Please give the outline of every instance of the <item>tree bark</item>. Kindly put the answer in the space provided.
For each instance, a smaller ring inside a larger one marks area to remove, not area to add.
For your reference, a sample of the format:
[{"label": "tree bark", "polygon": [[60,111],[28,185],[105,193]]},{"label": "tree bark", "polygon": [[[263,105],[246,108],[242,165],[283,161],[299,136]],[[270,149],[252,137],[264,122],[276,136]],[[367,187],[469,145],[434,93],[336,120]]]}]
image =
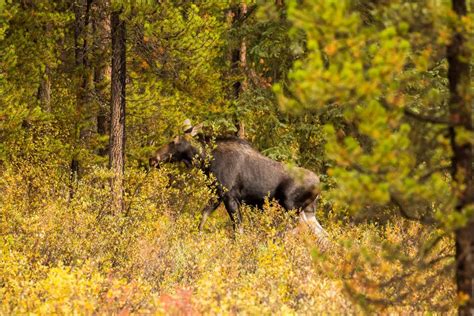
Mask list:
[{"label": "tree bark", "polygon": [[[233,86],[233,90],[235,99],[237,99],[242,91],[245,91],[248,85],[246,76],[247,62],[247,47],[245,35],[240,42],[238,47],[232,50],[230,54],[231,62],[231,72],[238,75],[242,78],[239,80],[234,82]],[[241,19],[247,14],[248,10],[247,4],[241,2],[240,6],[234,8],[229,10],[227,14],[227,22],[231,24],[238,24],[239,19]]]},{"label": "tree bark", "polygon": [[45,67],[45,71],[40,81],[40,85],[38,89],[38,98],[44,111],[49,112],[51,111],[51,78],[50,80],[51,72],[50,68],[47,64]]},{"label": "tree bark", "polygon": [[121,10],[117,11],[114,10],[111,15],[112,60],[111,89],[111,120],[109,152],[109,165],[114,174],[111,182],[112,198],[112,208],[114,213],[122,212],[124,208],[123,193],[123,180],[125,156],[125,98],[126,76],[126,40],[125,25],[124,21],[120,19]]},{"label": "tree bark", "polygon": [[[246,40],[245,36],[244,36],[241,41],[239,56],[240,63],[239,64],[242,76],[242,81],[240,87],[240,92],[241,92],[245,91],[248,87],[248,82],[246,77],[247,69],[247,47]],[[240,10],[240,17],[244,17],[247,13],[247,4],[243,2],[241,5]]]},{"label": "tree bark", "polygon": [[83,144],[88,144],[93,133],[94,119],[93,115],[91,115],[92,111],[91,104],[92,106],[93,76],[93,68],[90,62],[90,57],[91,28],[90,28],[92,0],[86,0],[85,3],[81,38],[82,36],[82,47],[78,49],[81,50],[81,57],[79,69],[80,71],[79,78],[80,76],[80,85],[78,99],[78,107],[81,114],[85,119],[87,123],[80,131],[80,139]]},{"label": "tree bark", "polygon": [[82,5],[82,0],[76,0],[73,5],[74,17],[75,17],[74,24],[74,46],[75,64],[78,68],[82,63],[83,57],[83,53],[81,45],[81,40],[83,35],[84,23],[82,16],[83,16],[82,11],[83,3]]},{"label": "tree bark", "polygon": [[[75,68],[77,69],[82,63],[82,50],[80,44],[84,28],[83,24],[82,13],[82,0],[75,0],[73,6],[74,18],[74,44]],[[80,167],[76,155],[74,154],[71,161],[70,166],[70,199],[72,199],[74,195],[74,184],[78,177]],[[80,94],[78,90],[76,93],[76,101],[79,105],[79,96]],[[76,125],[78,120],[77,109],[76,107]],[[77,125],[74,129],[77,130]]]},{"label": "tree bark", "polygon": [[[83,57],[84,53],[82,45],[82,41],[84,40],[84,25],[83,0],[76,0],[73,2],[74,22],[74,57],[75,71],[77,73],[79,69],[82,76]],[[69,198],[72,199],[75,191],[75,183],[79,177],[80,163],[75,153],[74,152],[70,165],[70,191]],[[77,130],[77,126],[80,122],[81,117],[82,101],[82,86],[76,86],[76,97],[75,126],[74,130]],[[81,131],[79,135],[75,135],[76,142],[74,146],[78,146],[78,140],[80,137]]]},{"label": "tree bark", "polygon": [[[239,75],[240,79],[234,82],[233,87],[233,97],[237,100],[242,92],[248,88],[247,71],[247,45],[245,35],[241,40],[238,48],[233,49],[230,53],[231,65],[231,73]],[[230,10],[227,14],[227,22],[232,25],[236,21],[242,18],[247,14],[248,10],[246,3],[241,3],[240,6],[234,8]],[[245,123],[238,118],[236,118],[235,125],[237,129],[237,136],[240,138],[245,138]]]},{"label": "tree bark", "polygon": [[[95,122],[92,122],[91,110],[92,74],[89,59],[89,54],[90,20],[92,0],[75,0],[73,4],[73,9],[75,18],[74,23],[74,45],[75,67],[77,81],[76,92],[76,110],[75,115],[76,131],[80,125],[79,135],[75,135],[76,142],[75,146],[80,148],[88,144],[92,133],[92,126]],[[75,153],[70,164],[71,180],[70,199],[74,194],[74,181],[80,178],[81,164]],[[88,124],[83,124],[85,119]]]},{"label": "tree bark", "polygon": [[[232,78],[236,76],[240,59],[240,52],[239,48],[233,48],[229,50],[228,57],[230,61],[230,73]],[[235,20],[236,20],[238,13],[237,8],[233,7],[226,13],[226,19],[228,24],[230,28],[232,28]],[[233,98],[238,99],[240,91],[240,81],[234,81],[232,86]]]},{"label": "tree bark", "polygon": [[[109,40],[110,28],[109,17],[106,13],[108,8],[107,7],[107,1],[94,1],[93,12],[94,55],[94,73],[93,77],[94,85],[95,99],[98,106],[98,110],[96,119],[97,131],[98,135],[101,136],[110,135],[110,119],[109,102],[110,98],[106,90],[108,81],[110,81],[111,69],[109,62],[107,61]],[[107,144],[97,149],[98,154],[105,157],[109,151],[108,144]]]},{"label": "tree bark", "polygon": [[[473,147],[471,142],[459,142],[456,136],[460,126],[467,130],[472,130],[472,94],[470,90],[470,67],[469,63],[471,55],[464,34],[454,27],[452,39],[447,48],[449,90],[450,94],[449,107],[451,125],[449,129],[452,149],[452,176],[455,182],[453,186],[457,200],[456,211],[461,213],[468,207],[473,207],[474,202],[472,158],[473,158]],[[465,226],[458,228],[455,232],[456,256],[456,280],[458,293],[466,302],[459,307],[459,315],[474,315],[474,218],[471,214]],[[467,13],[466,0],[452,0],[452,7],[458,18],[458,23]]]}]

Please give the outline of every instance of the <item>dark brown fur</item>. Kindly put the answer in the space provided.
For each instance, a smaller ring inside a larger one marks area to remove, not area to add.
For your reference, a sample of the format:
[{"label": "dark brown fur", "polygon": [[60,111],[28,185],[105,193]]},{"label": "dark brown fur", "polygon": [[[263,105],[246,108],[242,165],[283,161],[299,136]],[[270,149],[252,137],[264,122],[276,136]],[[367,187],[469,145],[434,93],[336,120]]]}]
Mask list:
[{"label": "dark brown fur", "polygon": [[318,176],[306,169],[300,168],[291,168],[279,162],[274,161],[258,152],[247,141],[233,137],[218,138],[208,166],[205,165],[203,151],[192,144],[187,136],[176,137],[172,142],[158,150],[156,156],[150,159],[151,166],[157,166],[161,163],[183,161],[189,168],[193,165],[204,168],[206,172],[213,174],[217,181],[217,201],[211,202],[204,211],[200,227],[202,229],[207,216],[217,208],[222,201],[234,225],[241,223],[241,216],[239,208],[242,203],[262,207],[265,198],[275,199],[287,210],[297,209],[307,213],[313,217],[320,188],[320,182]]}]

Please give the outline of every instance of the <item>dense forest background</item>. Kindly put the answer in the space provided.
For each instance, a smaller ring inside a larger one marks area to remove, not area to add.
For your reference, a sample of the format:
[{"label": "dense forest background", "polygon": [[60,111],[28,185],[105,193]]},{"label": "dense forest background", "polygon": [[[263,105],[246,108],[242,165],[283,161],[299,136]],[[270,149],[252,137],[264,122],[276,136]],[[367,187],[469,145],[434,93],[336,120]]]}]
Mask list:
[{"label": "dense forest background", "polygon": [[[173,1],[71,0],[0,0],[0,314],[143,313],[188,314],[294,314],[384,312],[458,312],[467,315],[474,310],[474,232],[472,71],[474,44],[474,0],[277,0],[267,1],[177,0]],[[206,135],[234,135],[247,139],[268,158],[311,169],[322,178],[323,190],[317,216],[330,235],[331,243],[322,249],[309,232],[293,233],[294,218],[270,200],[262,213],[244,206],[244,233],[235,235],[223,208],[214,213],[202,233],[197,229],[202,210],[214,192],[203,172],[176,164],[150,170],[148,160],[156,149],[183,132],[184,120],[202,124]]]}]

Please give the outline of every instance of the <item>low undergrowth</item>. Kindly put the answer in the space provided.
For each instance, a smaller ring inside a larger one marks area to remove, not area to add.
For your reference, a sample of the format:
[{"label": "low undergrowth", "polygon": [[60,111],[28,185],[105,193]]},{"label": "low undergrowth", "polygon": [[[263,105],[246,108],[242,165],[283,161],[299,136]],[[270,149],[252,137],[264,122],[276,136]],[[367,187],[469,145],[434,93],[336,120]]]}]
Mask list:
[{"label": "low undergrowth", "polygon": [[[299,226],[292,213],[284,213],[278,205],[269,201],[263,213],[247,207],[243,209],[245,221],[243,234],[234,234],[225,211],[221,206],[209,219],[203,232],[197,230],[201,210],[214,192],[207,187],[205,177],[199,172],[183,175],[175,170],[161,170],[148,173],[136,171],[127,175],[127,206],[125,214],[112,215],[109,208],[108,172],[100,169],[92,170],[72,187],[60,175],[56,179],[47,171],[30,170],[25,164],[21,173],[14,170],[5,170],[0,181],[0,314],[140,314],[147,313],[181,315],[216,314],[280,314],[357,313],[367,311],[412,313],[421,311],[454,312],[454,282],[449,268],[452,263],[452,241],[446,237],[438,237],[436,229],[396,218],[383,224],[367,223],[354,224],[331,212],[318,214],[332,241],[323,250],[303,226]],[[430,249],[423,249],[419,240],[430,240],[434,240]]]}]

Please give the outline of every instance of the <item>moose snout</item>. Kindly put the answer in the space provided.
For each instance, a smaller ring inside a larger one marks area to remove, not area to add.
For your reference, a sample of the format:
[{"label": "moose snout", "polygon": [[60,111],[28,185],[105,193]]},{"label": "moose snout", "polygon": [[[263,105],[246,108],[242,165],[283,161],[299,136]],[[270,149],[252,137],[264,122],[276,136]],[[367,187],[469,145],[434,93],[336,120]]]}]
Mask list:
[{"label": "moose snout", "polygon": [[159,157],[153,157],[149,158],[149,165],[150,167],[159,168]]}]

